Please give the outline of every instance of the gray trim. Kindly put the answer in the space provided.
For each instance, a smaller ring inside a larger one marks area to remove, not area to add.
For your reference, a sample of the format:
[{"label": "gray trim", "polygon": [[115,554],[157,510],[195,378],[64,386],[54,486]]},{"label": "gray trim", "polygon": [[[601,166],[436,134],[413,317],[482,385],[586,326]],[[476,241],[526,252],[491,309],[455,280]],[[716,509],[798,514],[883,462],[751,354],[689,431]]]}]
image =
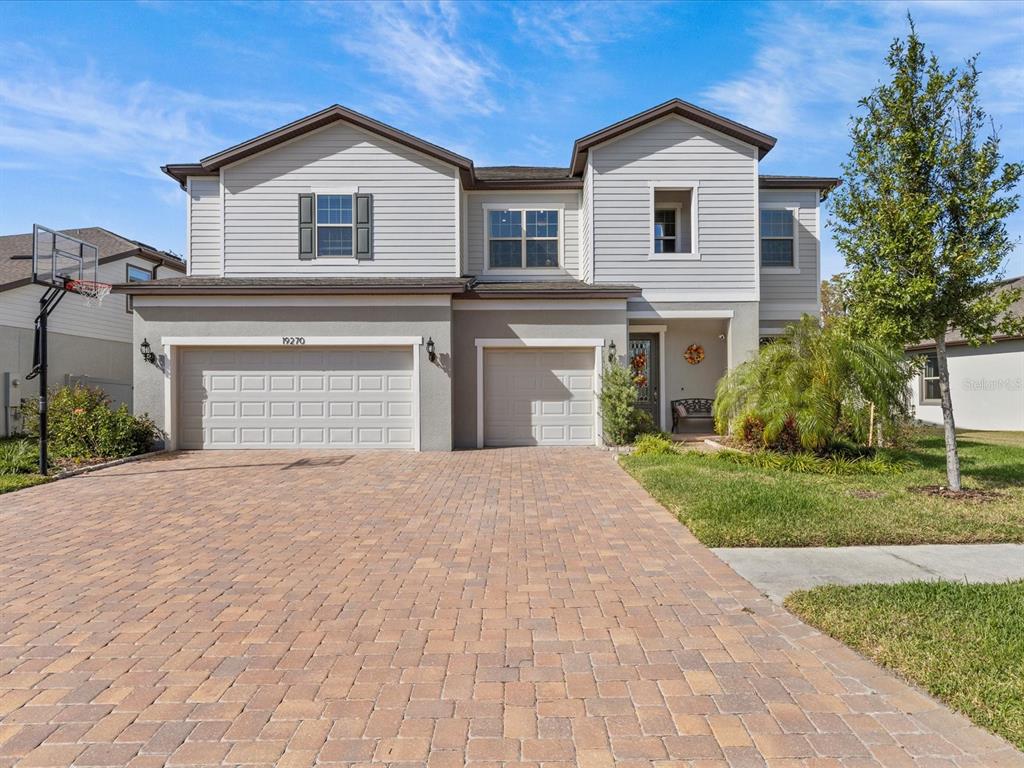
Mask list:
[{"label": "gray trim", "polygon": [[369,194],[362,194],[358,193],[353,195],[353,223],[354,227],[353,248],[354,255],[357,260],[369,260],[373,258],[373,196]]},{"label": "gray trim", "polygon": [[759,188],[766,189],[813,189],[819,192],[820,200],[824,201],[830,192],[842,184],[841,179],[833,177],[799,176],[769,175],[759,175]]},{"label": "gray trim", "polygon": [[300,193],[298,197],[298,259],[303,260],[311,260],[315,258],[315,199],[313,193]]}]

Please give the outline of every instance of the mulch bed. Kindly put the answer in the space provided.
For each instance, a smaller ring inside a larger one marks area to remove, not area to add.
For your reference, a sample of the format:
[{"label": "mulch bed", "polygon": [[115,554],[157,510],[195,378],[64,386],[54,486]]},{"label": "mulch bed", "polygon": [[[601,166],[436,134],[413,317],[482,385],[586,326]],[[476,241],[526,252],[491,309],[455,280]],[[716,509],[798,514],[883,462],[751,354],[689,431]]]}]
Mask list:
[{"label": "mulch bed", "polygon": [[927,486],[913,487],[908,490],[928,495],[959,501],[978,502],[988,502],[1006,498],[1007,494],[994,491],[975,489],[964,489],[960,491],[954,491],[947,487],[938,485],[931,485]]}]

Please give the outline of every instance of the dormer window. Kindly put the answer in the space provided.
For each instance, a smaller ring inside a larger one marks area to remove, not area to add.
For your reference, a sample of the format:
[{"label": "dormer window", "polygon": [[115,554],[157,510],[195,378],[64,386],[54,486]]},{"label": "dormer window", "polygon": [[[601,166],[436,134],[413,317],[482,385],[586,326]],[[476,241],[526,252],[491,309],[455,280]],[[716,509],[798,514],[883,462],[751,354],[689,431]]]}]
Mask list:
[{"label": "dormer window", "polygon": [[317,252],[317,257],[353,256],[353,202],[352,195],[334,194],[316,194]]},{"label": "dormer window", "polygon": [[550,269],[559,269],[561,248],[560,233],[560,209],[541,209],[495,208],[488,207],[484,209],[487,229],[487,271],[501,270]]}]

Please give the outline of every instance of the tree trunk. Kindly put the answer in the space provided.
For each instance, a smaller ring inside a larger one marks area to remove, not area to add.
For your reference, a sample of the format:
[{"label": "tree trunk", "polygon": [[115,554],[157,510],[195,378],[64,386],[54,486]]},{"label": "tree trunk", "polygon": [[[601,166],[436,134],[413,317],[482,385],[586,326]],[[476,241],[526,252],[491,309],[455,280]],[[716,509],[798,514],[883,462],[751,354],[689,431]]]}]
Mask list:
[{"label": "tree trunk", "polygon": [[956,441],[955,426],[949,379],[948,362],[946,352],[945,336],[936,337],[936,352],[942,415],[943,415],[948,485],[951,490],[961,491],[961,478],[960,465]]}]

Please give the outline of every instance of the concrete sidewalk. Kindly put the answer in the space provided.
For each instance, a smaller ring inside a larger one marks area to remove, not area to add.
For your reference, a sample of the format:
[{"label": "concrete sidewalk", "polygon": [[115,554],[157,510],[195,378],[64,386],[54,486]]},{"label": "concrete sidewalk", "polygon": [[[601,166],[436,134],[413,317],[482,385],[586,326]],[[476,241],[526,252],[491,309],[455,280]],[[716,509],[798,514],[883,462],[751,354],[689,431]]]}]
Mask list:
[{"label": "concrete sidewalk", "polygon": [[826,584],[891,583],[919,580],[954,580],[972,582],[999,582],[1024,578],[1024,544],[969,544],[965,545],[927,545],[785,548],[720,548],[712,550],[742,576],[778,603],[790,592]]}]

